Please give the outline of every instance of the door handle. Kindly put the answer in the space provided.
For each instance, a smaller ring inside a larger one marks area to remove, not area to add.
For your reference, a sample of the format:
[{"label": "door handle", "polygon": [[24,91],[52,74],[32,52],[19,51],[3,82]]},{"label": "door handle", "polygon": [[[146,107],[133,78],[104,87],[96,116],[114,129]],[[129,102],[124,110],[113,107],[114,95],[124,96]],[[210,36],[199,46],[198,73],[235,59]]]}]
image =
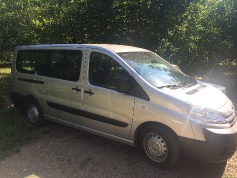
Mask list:
[{"label": "door handle", "polygon": [[90,96],[95,94],[89,89],[90,90],[85,90],[84,93],[88,94]]},{"label": "door handle", "polygon": [[73,88],[72,89],[72,90],[77,92],[81,92],[81,88],[80,90],[77,86]]}]

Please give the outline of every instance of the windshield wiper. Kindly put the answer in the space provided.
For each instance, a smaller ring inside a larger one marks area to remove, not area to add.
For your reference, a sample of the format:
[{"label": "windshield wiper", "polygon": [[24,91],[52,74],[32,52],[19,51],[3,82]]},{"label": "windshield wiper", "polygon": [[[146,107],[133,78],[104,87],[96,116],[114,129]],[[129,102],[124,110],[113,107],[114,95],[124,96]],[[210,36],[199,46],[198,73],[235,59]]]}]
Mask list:
[{"label": "windshield wiper", "polygon": [[180,86],[173,84],[171,85],[164,85],[156,88],[159,88],[157,89],[168,88],[178,88]]},{"label": "windshield wiper", "polygon": [[194,85],[198,83],[197,82],[194,78],[188,77],[188,79],[180,83],[179,86],[182,86],[189,87]]}]

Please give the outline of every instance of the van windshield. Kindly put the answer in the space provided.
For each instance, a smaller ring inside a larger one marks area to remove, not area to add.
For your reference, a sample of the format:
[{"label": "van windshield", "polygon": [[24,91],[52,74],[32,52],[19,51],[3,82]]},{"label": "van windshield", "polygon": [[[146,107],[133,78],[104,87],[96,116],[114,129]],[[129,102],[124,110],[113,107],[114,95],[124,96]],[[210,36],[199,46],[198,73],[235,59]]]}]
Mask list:
[{"label": "van windshield", "polygon": [[175,88],[183,86],[192,85],[196,84],[196,80],[195,80],[184,74],[177,69],[169,63],[159,56],[151,52],[123,52],[117,54],[126,61],[134,70],[148,82],[152,85],[158,88],[162,88],[166,87],[171,88]]}]

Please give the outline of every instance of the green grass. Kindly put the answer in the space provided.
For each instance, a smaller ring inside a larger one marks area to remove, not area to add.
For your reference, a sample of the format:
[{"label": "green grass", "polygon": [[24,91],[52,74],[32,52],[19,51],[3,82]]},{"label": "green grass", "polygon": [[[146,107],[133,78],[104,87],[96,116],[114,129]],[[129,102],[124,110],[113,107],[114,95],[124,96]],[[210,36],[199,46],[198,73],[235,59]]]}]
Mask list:
[{"label": "green grass", "polygon": [[10,68],[0,68],[0,78],[2,74],[3,75],[7,75],[10,74],[11,70]]},{"label": "green grass", "polygon": [[18,151],[22,145],[38,138],[44,133],[45,133],[48,128],[46,126],[40,127],[36,127],[30,124],[22,112],[14,107],[11,101],[10,92],[10,86],[11,82],[10,73],[10,69],[8,68],[0,68],[0,159],[2,159],[9,155],[11,152]]}]

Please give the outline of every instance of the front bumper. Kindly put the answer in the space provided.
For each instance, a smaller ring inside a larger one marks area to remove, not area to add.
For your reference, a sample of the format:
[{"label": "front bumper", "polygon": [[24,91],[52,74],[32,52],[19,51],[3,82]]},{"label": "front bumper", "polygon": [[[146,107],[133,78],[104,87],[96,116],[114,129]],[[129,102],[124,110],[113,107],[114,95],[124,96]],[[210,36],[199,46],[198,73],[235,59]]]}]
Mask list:
[{"label": "front bumper", "polygon": [[208,128],[203,129],[203,132],[205,136],[206,140],[207,141],[201,141],[190,139],[184,138],[180,138],[180,140],[183,146],[184,153],[193,156],[203,159],[209,162],[215,163],[227,161],[236,151],[237,147],[237,120],[236,122],[231,128],[225,129],[206,129]]}]

